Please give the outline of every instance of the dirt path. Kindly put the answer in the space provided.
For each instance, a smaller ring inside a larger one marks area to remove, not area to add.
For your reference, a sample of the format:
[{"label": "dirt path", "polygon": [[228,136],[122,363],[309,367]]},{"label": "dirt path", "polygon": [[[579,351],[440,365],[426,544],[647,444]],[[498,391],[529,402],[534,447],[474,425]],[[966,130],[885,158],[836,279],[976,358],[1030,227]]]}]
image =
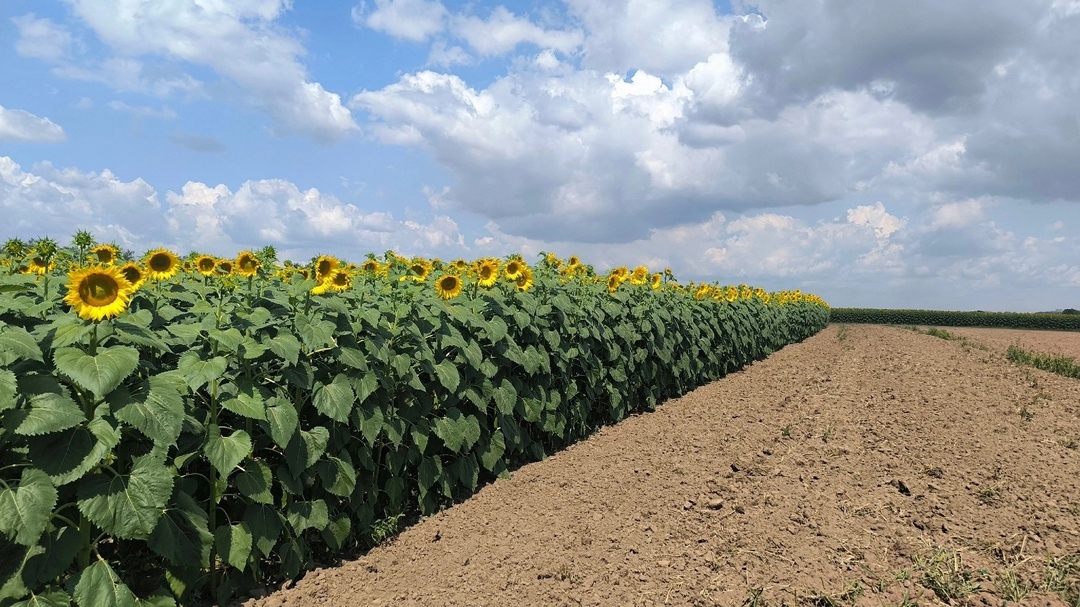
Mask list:
[{"label": "dirt path", "polygon": [[661,406],[655,413],[632,418],[540,463],[532,464],[487,487],[470,500],[410,528],[391,543],[339,568],[315,571],[289,589],[246,603],[250,607],[329,605],[505,606],[528,605],[933,605],[944,604],[999,605],[1033,586],[1023,605],[1068,605],[1054,589],[1080,590],[1080,382],[1008,364],[1000,354],[897,328],[836,325],[753,366]]}]

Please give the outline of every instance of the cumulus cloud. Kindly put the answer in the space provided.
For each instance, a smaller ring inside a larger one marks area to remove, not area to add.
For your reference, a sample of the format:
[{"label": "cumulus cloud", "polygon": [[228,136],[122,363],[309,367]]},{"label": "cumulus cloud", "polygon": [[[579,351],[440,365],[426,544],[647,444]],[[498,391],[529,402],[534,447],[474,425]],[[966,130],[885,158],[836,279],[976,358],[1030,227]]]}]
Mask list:
[{"label": "cumulus cloud", "polygon": [[585,35],[579,30],[574,29],[560,30],[551,30],[542,28],[528,19],[518,16],[502,6],[497,6],[486,19],[474,16],[455,15],[452,27],[455,35],[463,39],[479,54],[489,56],[505,54],[523,43],[530,43],[545,49],[553,49],[567,54],[582,44]]},{"label": "cumulus cloud", "polygon": [[86,172],[73,168],[58,168],[46,162],[26,171],[10,158],[0,155],[0,214],[6,218],[0,228],[0,238],[51,236],[64,243],[79,229],[88,229],[101,241],[113,241],[136,252],[163,245],[182,251],[199,250],[230,256],[242,249],[273,245],[284,255],[299,261],[327,252],[358,259],[368,252],[380,252],[390,248],[412,255],[462,254],[465,244],[455,221],[446,215],[436,215],[428,219],[399,219],[387,211],[366,211],[313,188],[303,189],[284,179],[247,180],[234,191],[224,184],[211,185],[189,181],[179,192],[167,191],[160,197],[156,189],[140,178],[125,182],[110,171]]},{"label": "cumulus cloud", "polygon": [[56,142],[63,141],[66,137],[62,128],[47,118],[40,117],[20,109],[10,109],[0,106],[0,140],[35,142]]},{"label": "cumulus cloud", "polygon": [[[274,23],[291,4],[283,0],[251,0],[243,2],[196,2],[192,0],[164,5],[148,10],[139,0],[69,0],[74,14],[89,26],[117,55],[101,68],[72,64],[58,66],[56,73],[69,77],[104,80],[107,72],[117,72],[141,85],[145,68],[140,56],[157,57],[209,67],[247,92],[247,101],[266,110],[283,130],[300,133],[322,140],[337,140],[358,129],[348,109],[343,106],[339,95],[310,80],[300,58],[306,53],[299,40]],[[180,77],[155,86],[168,88],[192,85],[188,78]]]},{"label": "cumulus cloud", "polygon": [[450,12],[437,0],[375,0],[375,8],[369,12],[366,1],[351,10],[351,15],[354,23],[400,38],[417,42],[423,42],[444,29],[444,23]]},{"label": "cumulus cloud", "polygon": [[19,37],[15,44],[15,51],[22,56],[54,61],[62,59],[69,56],[75,43],[74,38],[68,29],[46,18],[39,18],[31,13],[11,19],[18,29]]}]

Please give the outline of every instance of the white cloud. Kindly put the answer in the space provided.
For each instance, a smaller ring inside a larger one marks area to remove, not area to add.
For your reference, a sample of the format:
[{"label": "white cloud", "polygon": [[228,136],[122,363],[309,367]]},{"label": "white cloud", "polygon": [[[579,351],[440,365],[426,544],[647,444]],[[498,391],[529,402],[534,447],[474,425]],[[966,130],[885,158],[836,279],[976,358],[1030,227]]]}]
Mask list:
[{"label": "white cloud", "polygon": [[40,117],[20,109],[10,109],[0,106],[0,141],[57,142],[65,140],[66,136],[62,128],[47,118]]},{"label": "white cloud", "polygon": [[983,217],[988,201],[972,199],[963,201],[943,204],[934,209],[931,214],[928,227],[932,230],[937,230],[945,228],[964,228],[979,222]]},{"label": "white cloud", "polygon": [[46,18],[38,18],[32,13],[11,19],[19,31],[19,37],[15,44],[15,51],[22,56],[54,61],[62,59],[70,54],[74,45],[74,39],[69,31],[64,27]]},{"label": "white cloud", "polygon": [[[357,130],[357,126],[337,94],[327,91],[319,83],[310,81],[300,58],[305,52],[300,42],[273,23],[291,4],[284,0],[250,0],[239,2],[189,0],[161,5],[150,11],[140,0],[69,0],[76,15],[119,55],[117,59],[128,72],[139,72],[143,69],[136,58],[144,55],[159,56],[209,67],[247,91],[249,103],[262,107],[286,130],[325,140],[339,139]],[[88,69],[68,66],[60,69],[59,73],[76,77]]]},{"label": "white cloud", "polygon": [[372,28],[395,37],[419,42],[423,42],[444,29],[444,22],[448,15],[447,9],[437,0],[375,0],[375,9],[368,13],[365,1],[352,9],[351,13],[354,23]]},{"label": "white cloud", "polygon": [[133,106],[121,101],[114,101],[107,103],[107,106],[113,110],[128,113],[139,118],[151,118],[171,120],[177,118],[178,114],[174,110],[167,106],[163,106],[159,109],[148,106],[140,105]]},{"label": "white cloud", "polygon": [[579,30],[547,30],[522,17],[516,15],[500,5],[495,8],[486,20],[478,17],[457,15],[452,19],[452,29],[455,35],[463,39],[480,55],[491,56],[501,55],[513,50],[521,43],[531,43],[544,49],[552,49],[568,54],[582,44],[585,35]]}]

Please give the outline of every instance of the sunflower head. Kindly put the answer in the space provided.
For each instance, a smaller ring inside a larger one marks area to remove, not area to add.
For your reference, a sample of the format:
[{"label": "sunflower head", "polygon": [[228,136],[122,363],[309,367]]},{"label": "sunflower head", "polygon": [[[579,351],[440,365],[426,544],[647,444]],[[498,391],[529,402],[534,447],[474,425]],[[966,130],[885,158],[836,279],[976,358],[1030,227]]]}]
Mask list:
[{"label": "sunflower head", "polygon": [[462,293],[462,279],[456,274],[445,274],[436,281],[435,285],[435,289],[439,297],[445,300],[453,299]]},{"label": "sunflower head", "polygon": [[522,268],[522,269],[515,280],[518,291],[528,291],[534,284],[533,274],[530,268],[526,266]]},{"label": "sunflower head", "polygon": [[209,276],[214,274],[217,264],[217,263],[214,257],[209,255],[202,255],[195,260],[195,269],[204,276]]},{"label": "sunflower head", "polygon": [[649,278],[649,270],[644,266],[639,265],[630,273],[629,278],[630,284],[641,285],[645,285]]},{"label": "sunflower head", "polygon": [[116,316],[125,310],[135,287],[126,277],[122,270],[113,266],[96,265],[81,269],[77,269],[69,273],[68,293],[63,300],[73,308],[80,318],[93,321],[98,321]]},{"label": "sunflower head", "polygon": [[613,293],[618,289],[622,282],[619,276],[615,274],[611,274],[607,279],[607,288],[608,292]]},{"label": "sunflower head", "polygon": [[31,273],[42,275],[51,272],[55,267],[55,261],[50,260],[46,261],[42,256],[33,256],[28,265],[30,274]]},{"label": "sunflower head", "polygon": [[504,273],[508,280],[516,280],[521,273],[522,269],[526,267],[522,261],[516,259],[512,259],[504,266]]},{"label": "sunflower head", "polygon": [[314,265],[315,273],[315,278],[321,282],[332,275],[334,271],[338,269],[340,263],[338,259],[332,256],[324,255],[318,257]]},{"label": "sunflower head", "polygon": [[415,259],[409,266],[409,270],[417,277],[418,281],[422,281],[426,279],[432,268],[432,264],[431,263],[421,259]]},{"label": "sunflower head", "polygon": [[237,256],[235,264],[235,270],[238,275],[249,278],[255,276],[258,272],[261,264],[254,254],[249,251],[243,251]]},{"label": "sunflower head", "polygon": [[379,262],[373,259],[367,259],[360,267],[361,272],[365,274],[375,275],[379,274],[380,268]]},{"label": "sunflower head", "polygon": [[216,269],[219,275],[224,276],[232,276],[234,270],[233,261],[226,259],[218,259],[216,263]]},{"label": "sunflower head", "polygon": [[107,265],[115,263],[117,256],[117,251],[115,247],[107,244],[97,246],[90,251],[97,259],[98,263],[105,265]]},{"label": "sunflower head", "polygon": [[179,259],[175,253],[163,248],[149,252],[144,260],[149,278],[153,280],[166,280],[175,276],[180,270],[181,265]]},{"label": "sunflower head", "polygon": [[330,289],[337,292],[341,292],[347,290],[351,285],[351,276],[347,270],[339,268],[329,277]]},{"label": "sunflower head", "polygon": [[145,281],[147,277],[145,272],[136,262],[130,262],[120,267],[119,270],[124,276],[127,281],[132,285],[134,289],[138,289]]},{"label": "sunflower head", "polygon": [[492,286],[496,283],[498,276],[498,265],[494,262],[487,261],[481,264],[477,270],[478,276],[478,282],[481,287],[487,288]]}]

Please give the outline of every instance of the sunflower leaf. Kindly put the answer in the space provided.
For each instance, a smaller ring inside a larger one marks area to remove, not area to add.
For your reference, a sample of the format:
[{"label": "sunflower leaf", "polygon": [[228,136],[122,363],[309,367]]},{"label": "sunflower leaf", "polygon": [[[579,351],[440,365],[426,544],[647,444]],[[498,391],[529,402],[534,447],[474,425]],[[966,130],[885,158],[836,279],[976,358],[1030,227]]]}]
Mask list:
[{"label": "sunflower leaf", "polygon": [[78,574],[73,593],[74,598],[79,607],[136,607],[136,599],[131,591],[119,578],[106,561],[100,558],[98,560]]},{"label": "sunflower leaf", "polygon": [[228,476],[245,457],[251,452],[252,444],[250,436],[244,430],[237,430],[228,436],[223,436],[218,425],[212,423],[207,426],[207,442],[203,450],[211,464],[224,476]]},{"label": "sunflower leaf", "polygon": [[32,468],[24,468],[17,488],[6,487],[0,490],[0,533],[13,537],[14,541],[28,547],[37,544],[46,527],[58,496],[57,490],[47,475],[42,471]]},{"label": "sunflower leaf", "polygon": [[344,374],[338,374],[331,383],[327,384],[317,382],[314,391],[313,401],[316,408],[325,415],[338,422],[346,423],[355,400],[355,395],[352,388],[349,384],[348,377]]},{"label": "sunflower leaf", "polygon": [[443,360],[435,366],[435,371],[441,384],[452,393],[456,391],[460,383],[460,376],[456,365],[448,360]]},{"label": "sunflower leaf", "polygon": [[245,465],[245,469],[238,474],[235,480],[237,488],[242,494],[257,503],[273,504],[273,495],[271,491],[273,484],[273,477],[269,466],[261,461],[254,461]]},{"label": "sunflower leaf", "polygon": [[181,394],[169,380],[160,376],[153,376],[129,391],[123,388],[115,390],[109,395],[108,400],[117,418],[135,428],[159,445],[166,446],[174,445],[182,430],[184,415],[184,406]]},{"label": "sunflower leaf", "polygon": [[227,359],[223,357],[216,357],[204,361],[197,353],[189,352],[180,357],[177,363],[177,370],[183,374],[192,390],[196,390],[213,380],[222,377],[228,365]]},{"label": "sunflower leaf", "polygon": [[215,531],[215,543],[218,555],[228,564],[241,571],[245,569],[252,550],[253,536],[246,523],[242,522],[238,524],[220,526]]},{"label": "sunflower leaf", "polygon": [[77,348],[67,347],[57,349],[54,354],[54,361],[59,371],[98,396],[104,396],[108,394],[137,368],[139,361],[139,354],[136,349],[125,346],[115,346],[99,350],[97,354],[92,356]]},{"label": "sunflower leaf", "polygon": [[37,342],[29,332],[20,327],[7,325],[0,327],[0,364],[7,365],[20,359],[44,362],[43,354]]},{"label": "sunflower leaf", "polygon": [[95,466],[119,443],[120,433],[110,422],[103,418],[96,418],[87,424],[77,426],[68,430],[39,437],[30,437],[27,442],[29,449],[28,456],[35,466],[45,472],[57,486],[63,485],[78,479]]},{"label": "sunflower leaf", "polygon": [[129,474],[117,475],[101,472],[82,479],[78,489],[78,509],[90,520],[108,534],[124,539],[147,539],[158,524],[158,520],[172,492],[174,477],[165,466],[145,457],[136,461]]},{"label": "sunflower leaf", "polygon": [[37,436],[64,431],[74,427],[86,420],[84,412],[68,395],[49,392],[32,395],[29,400],[30,407],[9,411],[4,418],[5,426],[16,434],[27,436]]}]

